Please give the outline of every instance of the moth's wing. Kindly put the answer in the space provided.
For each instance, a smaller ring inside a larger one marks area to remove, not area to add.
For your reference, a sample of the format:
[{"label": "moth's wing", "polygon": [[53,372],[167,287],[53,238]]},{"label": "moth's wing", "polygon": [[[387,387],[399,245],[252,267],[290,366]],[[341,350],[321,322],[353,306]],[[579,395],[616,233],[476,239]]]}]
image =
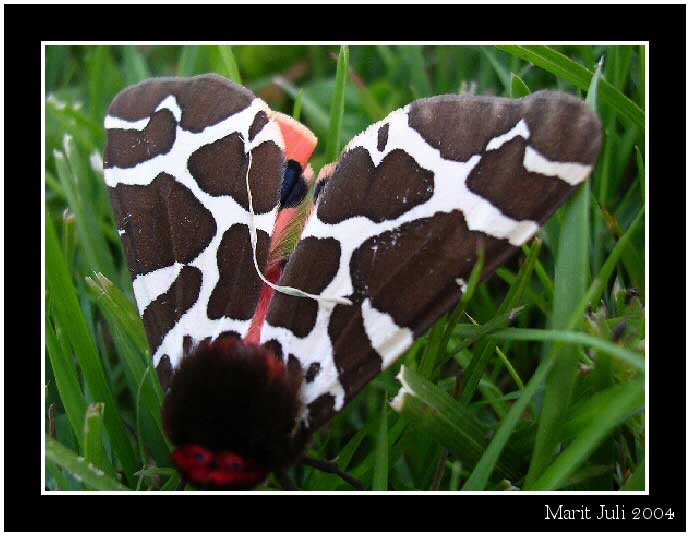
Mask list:
[{"label": "moth's wing", "polygon": [[268,118],[268,106],[245,88],[216,75],[204,75],[191,78],[156,78],[128,88],[116,96],[105,119],[107,142],[104,155],[104,173],[133,284],[137,305],[143,318],[154,361],[162,378],[169,376],[191,345],[210,337],[229,336],[244,337],[254,314],[262,284],[254,268],[249,228],[250,216],[246,189],[247,151],[252,154],[249,178],[257,231],[257,256],[259,268],[264,271],[277,210],[284,162],[283,141],[279,126]]},{"label": "moth's wing", "polygon": [[521,246],[591,172],[601,146],[601,125],[586,103],[562,93],[540,92],[521,100],[458,96],[444,96],[416,101],[366,130],[348,144],[319,196],[315,209],[279,283],[324,296],[348,296],[354,305],[343,305],[278,294],[273,297],[260,338],[295,366],[301,366],[305,376],[302,394],[307,409],[303,419],[309,432],[325,422],[373,378],[400,356],[433,322],[455,305],[476,260],[479,245],[485,249],[485,278]]}]

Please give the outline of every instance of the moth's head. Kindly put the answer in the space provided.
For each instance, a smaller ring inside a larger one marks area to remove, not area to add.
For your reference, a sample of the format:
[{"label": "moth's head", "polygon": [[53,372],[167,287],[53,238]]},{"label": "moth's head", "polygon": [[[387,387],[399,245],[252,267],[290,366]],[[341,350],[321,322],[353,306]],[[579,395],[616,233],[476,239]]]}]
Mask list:
[{"label": "moth's head", "polygon": [[280,357],[266,346],[246,343],[238,339],[228,338],[200,344],[184,357],[173,377],[162,408],[164,429],[174,446],[173,459],[183,476],[190,482],[202,488],[226,489],[251,488],[261,482],[269,472],[282,469],[290,465],[303,447],[297,427],[302,410],[299,393],[303,374],[298,367],[285,365]]}]

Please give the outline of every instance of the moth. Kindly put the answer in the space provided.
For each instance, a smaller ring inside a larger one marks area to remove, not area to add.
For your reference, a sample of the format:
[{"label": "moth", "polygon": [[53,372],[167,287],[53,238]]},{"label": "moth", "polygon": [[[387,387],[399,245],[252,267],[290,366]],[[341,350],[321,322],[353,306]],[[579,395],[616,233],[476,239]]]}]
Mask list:
[{"label": "moth", "polygon": [[[336,163],[324,167],[315,182],[308,161],[318,140],[305,126],[271,109],[247,89],[215,74],[186,78],[153,78],[124,90],[113,99],[105,123],[104,176],[155,366],[166,394],[162,412],[165,431],[175,448],[173,458],[185,480],[203,488],[232,489],[255,487],[272,472],[279,474],[301,460],[312,436],[377,375],[393,363],[430,326],[457,303],[482,247],[485,257],[483,280],[515,252],[591,173],[601,147],[601,125],[595,113],[581,100],[560,92],[540,91],[522,99],[449,95],[417,100],[367,128],[347,144]],[[288,257],[283,252],[287,234],[300,231],[300,239]]]}]

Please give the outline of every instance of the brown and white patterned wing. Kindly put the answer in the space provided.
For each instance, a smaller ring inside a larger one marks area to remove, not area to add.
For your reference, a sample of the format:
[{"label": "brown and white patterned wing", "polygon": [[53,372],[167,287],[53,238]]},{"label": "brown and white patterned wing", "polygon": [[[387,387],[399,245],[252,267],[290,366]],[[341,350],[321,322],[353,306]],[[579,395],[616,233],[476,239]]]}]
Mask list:
[{"label": "brown and white patterned wing", "polygon": [[131,276],[138,308],[143,318],[155,365],[163,380],[180,362],[185,348],[210,337],[229,336],[244,337],[254,314],[262,284],[254,268],[249,229],[250,219],[246,182],[250,150],[252,156],[249,177],[258,236],[257,253],[259,268],[264,271],[280,197],[280,187],[284,164],[283,141],[279,126],[268,118],[268,106],[248,90],[215,74],[189,78],[156,78],[123,90],[113,101],[105,121],[108,139],[104,155],[104,173]]},{"label": "brown and white patterned wing", "polygon": [[524,243],[590,173],[601,148],[601,122],[584,102],[559,92],[539,92],[521,100],[456,96],[444,96],[416,101],[372,126],[348,144],[317,200],[316,208],[279,282],[314,294],[349,297],[353,306],[277,294],[273,297],[260,339],[277,349],[290,362],[300,364],[306,375],[302,393],[306,407],[304,422],[311,431],[325,422],[381,371],[396,360],[437,319],[455,305],[474,264],[480,243],[486,254],[484,277],[489,275]]}]

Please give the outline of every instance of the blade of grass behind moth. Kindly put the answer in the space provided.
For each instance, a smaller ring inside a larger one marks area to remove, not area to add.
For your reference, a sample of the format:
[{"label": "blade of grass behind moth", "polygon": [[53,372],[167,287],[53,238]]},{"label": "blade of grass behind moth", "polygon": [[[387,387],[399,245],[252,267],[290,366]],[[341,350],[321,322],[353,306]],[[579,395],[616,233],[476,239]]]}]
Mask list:
[{"label": "blade of grass behind moth", "polygon": [[300,88],[296,95],[294,100],[292,116],[295,121],[300,121],[301,110],[302,106],[302,102],[304,91]]},{"label": "blade of grass behind moth", "polygon": [[[98,214],[93,204],[93,198],[99,193],[103,193],[104,184],[100,179],[94,184],[93,179],[93,173],[86,164],[86,159],[82,156],[76,143],[71,136],[65,136],[63,142],[64,154],[67,166],[61,166],[60,180],[65,188],[71,208],[76,220],[77,232],[81,243],[90,250],[89,261],[89,268],[100,270],[111,278],[115,275],[115,264],[111,253],[107,246],[107,239],[102,233]],[[58,162],[56,157],[56,167]]]},{"label": "blade of grass behind moth", "polygon": [[433,87],[426,68],[426,60],[425,62],[423,47],[419,45],[410,45],[404,47],[404,57],[407,64],[410,83],[414,98],[420,98],[429,97],[434,94]]},{"label": "blade of grass behind moth", "polygon": [[[530,46],[512,45],[497,45],[499,49],[519,57],[560,77],[570,82],[582,90],[588,90],[594,73],[549,46],[539,45]],[[600,83],[600,93],[601,99],[611,106],[620,114],[644,131],[645,126],[645,115],[641,108],[607,81],[602,79]]]},{"label": "blade of grass behind moth", "polygon": [[388,488],[388,477],[389,463],[387,414],[388,398],[388,393],[386,392],[384,398],[379,420],[379,426],[376,439],[374,472],[372,482],[372,490],[377,491],[386,491]]},{"label": "blade of grass behind moth", "polygon": [[91,489],[106,491],[129,491],[129,489],[110,476],[94,466],[86,460],[47,435],[45,441],[45,455],[47,460],[59,466],[73,475]]},{"label": "blade of grass behind moth", "polygon": [[196,66],[199,55],[199,45],[182,45],[178,63],[178,70],[177,75],[181,77],[196,75]]},{"label": "blade of grass behind moth", "polygon": [[54,376],[57,389],[68,419],[80,447],[83,448],[83,426],[86,409],[86,403],[80,385],[77,371],[74,362],[68,354],[64,352],[58,341],[56,334],[46,315],[45,326],[46,348]]},{"label": "blade of grass behind moth", "polygon": [[[399,419],[388,431],[388,441],[389,459],[392,464],[397,458],[394,449],[397,443],[407,428],[407,421],[404,419]],[[365,478],[373,471],[376,459],[376,450],[371,452],[353,469],[351,475],[361,481],[365,481]]]},{"label": "blade of grass behind moth", "polygon": [[587,292],[579,304],[573,311],[568,325],[575,325],[575,320],[581,318],[588,304],[596,305],[600,301],[609,279],[612,275],[623,252],[627,248],[632,237],[638,230],[640,226],[644,221],[644,208],[642,208],[625,233],[619,239],[602,266],[602,268],[593,280]]},{"label": "blade of grass behind moth", "polygon": [[520,98],[528,96],[532,93],[529,88],[523,80],[515,73],[511,73],[510,86],[510,94],[511,98]]},{"label": "blade of grass behind moth", "polygon": [[[396,397],[391,402],[391,406],[419,430],[428,435],[455,455],[464,464],[472,466],[479,460],[487,445],[487,427],[476,418],[461,402],[457,401],[428,380],[403,365],[398,376],[403,386]],[[506,449],[496,461],[495,467],[502,477],[516,480],[518,473],[519,461],[511,449]]]},{"label": "blade of grass behind moth", "polygon": [[115,477],[115,472],[111,462],[107,455],[102,441],[103,427],[103,417],[104,403],[97,403],[88,405],[84,421],[84,456],[85,460],[96,468],[102,470],[111,477]]},{"label": "blade of grass behind moth", "polygon": [[55,317],[63,328],[72,347],[76,354],[90,393],[94,399],[105,403],[104,421],[115,453],[121,463],[128,481],[133,482],[136,465],[134,451],[125,431],[124,424],[118,412],[110,387],[107,382],[94,341],[91,337],[87,323],[79,304],[74,286],[58,245],[58,241],[51,217],[46,217],[45,242],[46,275],[47,291],[51,294]]},{"label": "blade of grass behind moth", "polygon": [[75,217],[77,234],[85,253],[90,267],[101,271],[111,278],[116,273],[112,256],[106,245],[107,241],[99,231],[100,227],[98,217],[94,210],[91,199],[85,196],[88,190],[89,172],[73,138],[66,135],[63,140],[63,146],[64,152],[54,152],[54,159],[57,172],[68,200],[69,206]]},{"label": "blade of grass behind moth", "polygon": [[481,52],[491,65],[499,80],[503,86],[504,92],[509,94],[511,91],[511,74],[507,67],[501,63],[495,52],[495,48],[488,46],[482,46],[479,47]]},{"label": "blade of grass behind moth", "polygon": [[580,332],[565,330],[549,330],[522,328],[505,328],[488,334],[488,338],[502,340],[514,341],[518,340],[529,341],[557,342],[562,345],[586,345],[600,351],[616,357],[637,370],[644,371],[644,356],[609,341]]},{"label": "blade of grass behind moth", "polygon": [[[163,400],[163,393],[156,375],[147,373],[151,360],[142,324],[134,305],[125,298],[121,291],[101,274],[96,273],[96,279],[86,278],[87,284],[95,295],[98,305],[111,329],[113,339],[118,355],[129,371],[134,381],[134,387],[144,384],[141,390],[141,401],[152,418],[156,428],[159,442],[163,443],[160,450],[165,451],[170,451],[170,446],[164,433],[160,411]],[[131,396],[138,396],[138,392],[133,392]]]},{"label": "blade of grass behind moth", "polygon": [[242,83],[238,65],[231,46],[225,45],[219,45],[215,47],[216,54],[215,71],[224,76],[241,85]]},{"label": "blade of grass behind moth", "polygon": [[[511,287],[497,312],[497,316],[504,315],[511,312],[516,309],[530,280],[535,262],[540,252],[541,246],[541,239],[537,238],[534,241],[529,253],[518,274],[517,283]],[[471,363],[466,371],[465,384],[462,395],[462,400],[465,404],[469,404],[473,397],[480,380],[488,364],[489,360],[494,354],[492,346],[489,341],[483,341],[475,353]]]},{"label": "blade of grass behind moth", "polygon": [[[313,99],[309,95],[306,91],[302,96],[300,113],[305,113],[310,124],[314,131],[319,137],[328,136],[329,130],[329,117],[325,110]],[[274,77],[273,82],[281,88],[295,100],[298,94],[302,89],[298,90],[296,87],[283,77]]]},{"label": "blade of grass behind moth", "polygon": [[453,331],[469,303],[480,280],[484,264],[484,252],[481,248],[478,253],[478,257],[469,278],[466,288],[462,294],[457,305],[450,315],[446,317],[445,321],[439,321],[433,327],[428,337],[428,340],[421,358],[419,370],[423,376],[430,377],[435,367],[446,362],[448,357],[447,352],[448,342]]},{"label": "blade of grass behind moth", "polygon": [[569,476],[581,465],[608,434],[634,412],[644,408],[644,379],[640,379],[623,386],[623,393],[614,399],[600,411],[558,457],[535,481],[524,487],[529,490],[557,490]]},{"label": "blade of grass behind moth", "polygon": [[123,48],[124,70],[126,81],[126,85],[131,85],[136,84],[151,77],[151,74],[146,63],[146,60],[136,47],[132,45],[127,45]]},{"label": "blade of grass behind moth", "polygon": [[338,60],[334,95],[331,104],[329,126],[326,148],[326,162],[332,162],[336,160],[340,152],[340,137],[342,126],[344,110],[345,90],[348,78],[349,60],[349,50],[347,45],[343,45],[340,49]]},{"label": "blade of grass behind moth", "polygon": [[[567,329],[574,310],[576,310],[584,297],[588,286],[589,263],[590,213],[590,184],[587,180],[578,190],[562,209],[563,214],[557,255],[555,261],[555,287],[552,320],[552,326],[556,329]],[[544,399],[537,427],[534,449],[525,485],[529,488],[551,462],[561,440],[564,418],[568,411],[579,368],[578,352],[575,346],[565,346],[556,354],[553,347],[547,359],[554,362],[545,383]],[[593,78],[587,100],[596,111],[597,84],[601,75],[601,62]],[[574,328],[578,329],[581,324],[581,318],[575,320]]]}]

